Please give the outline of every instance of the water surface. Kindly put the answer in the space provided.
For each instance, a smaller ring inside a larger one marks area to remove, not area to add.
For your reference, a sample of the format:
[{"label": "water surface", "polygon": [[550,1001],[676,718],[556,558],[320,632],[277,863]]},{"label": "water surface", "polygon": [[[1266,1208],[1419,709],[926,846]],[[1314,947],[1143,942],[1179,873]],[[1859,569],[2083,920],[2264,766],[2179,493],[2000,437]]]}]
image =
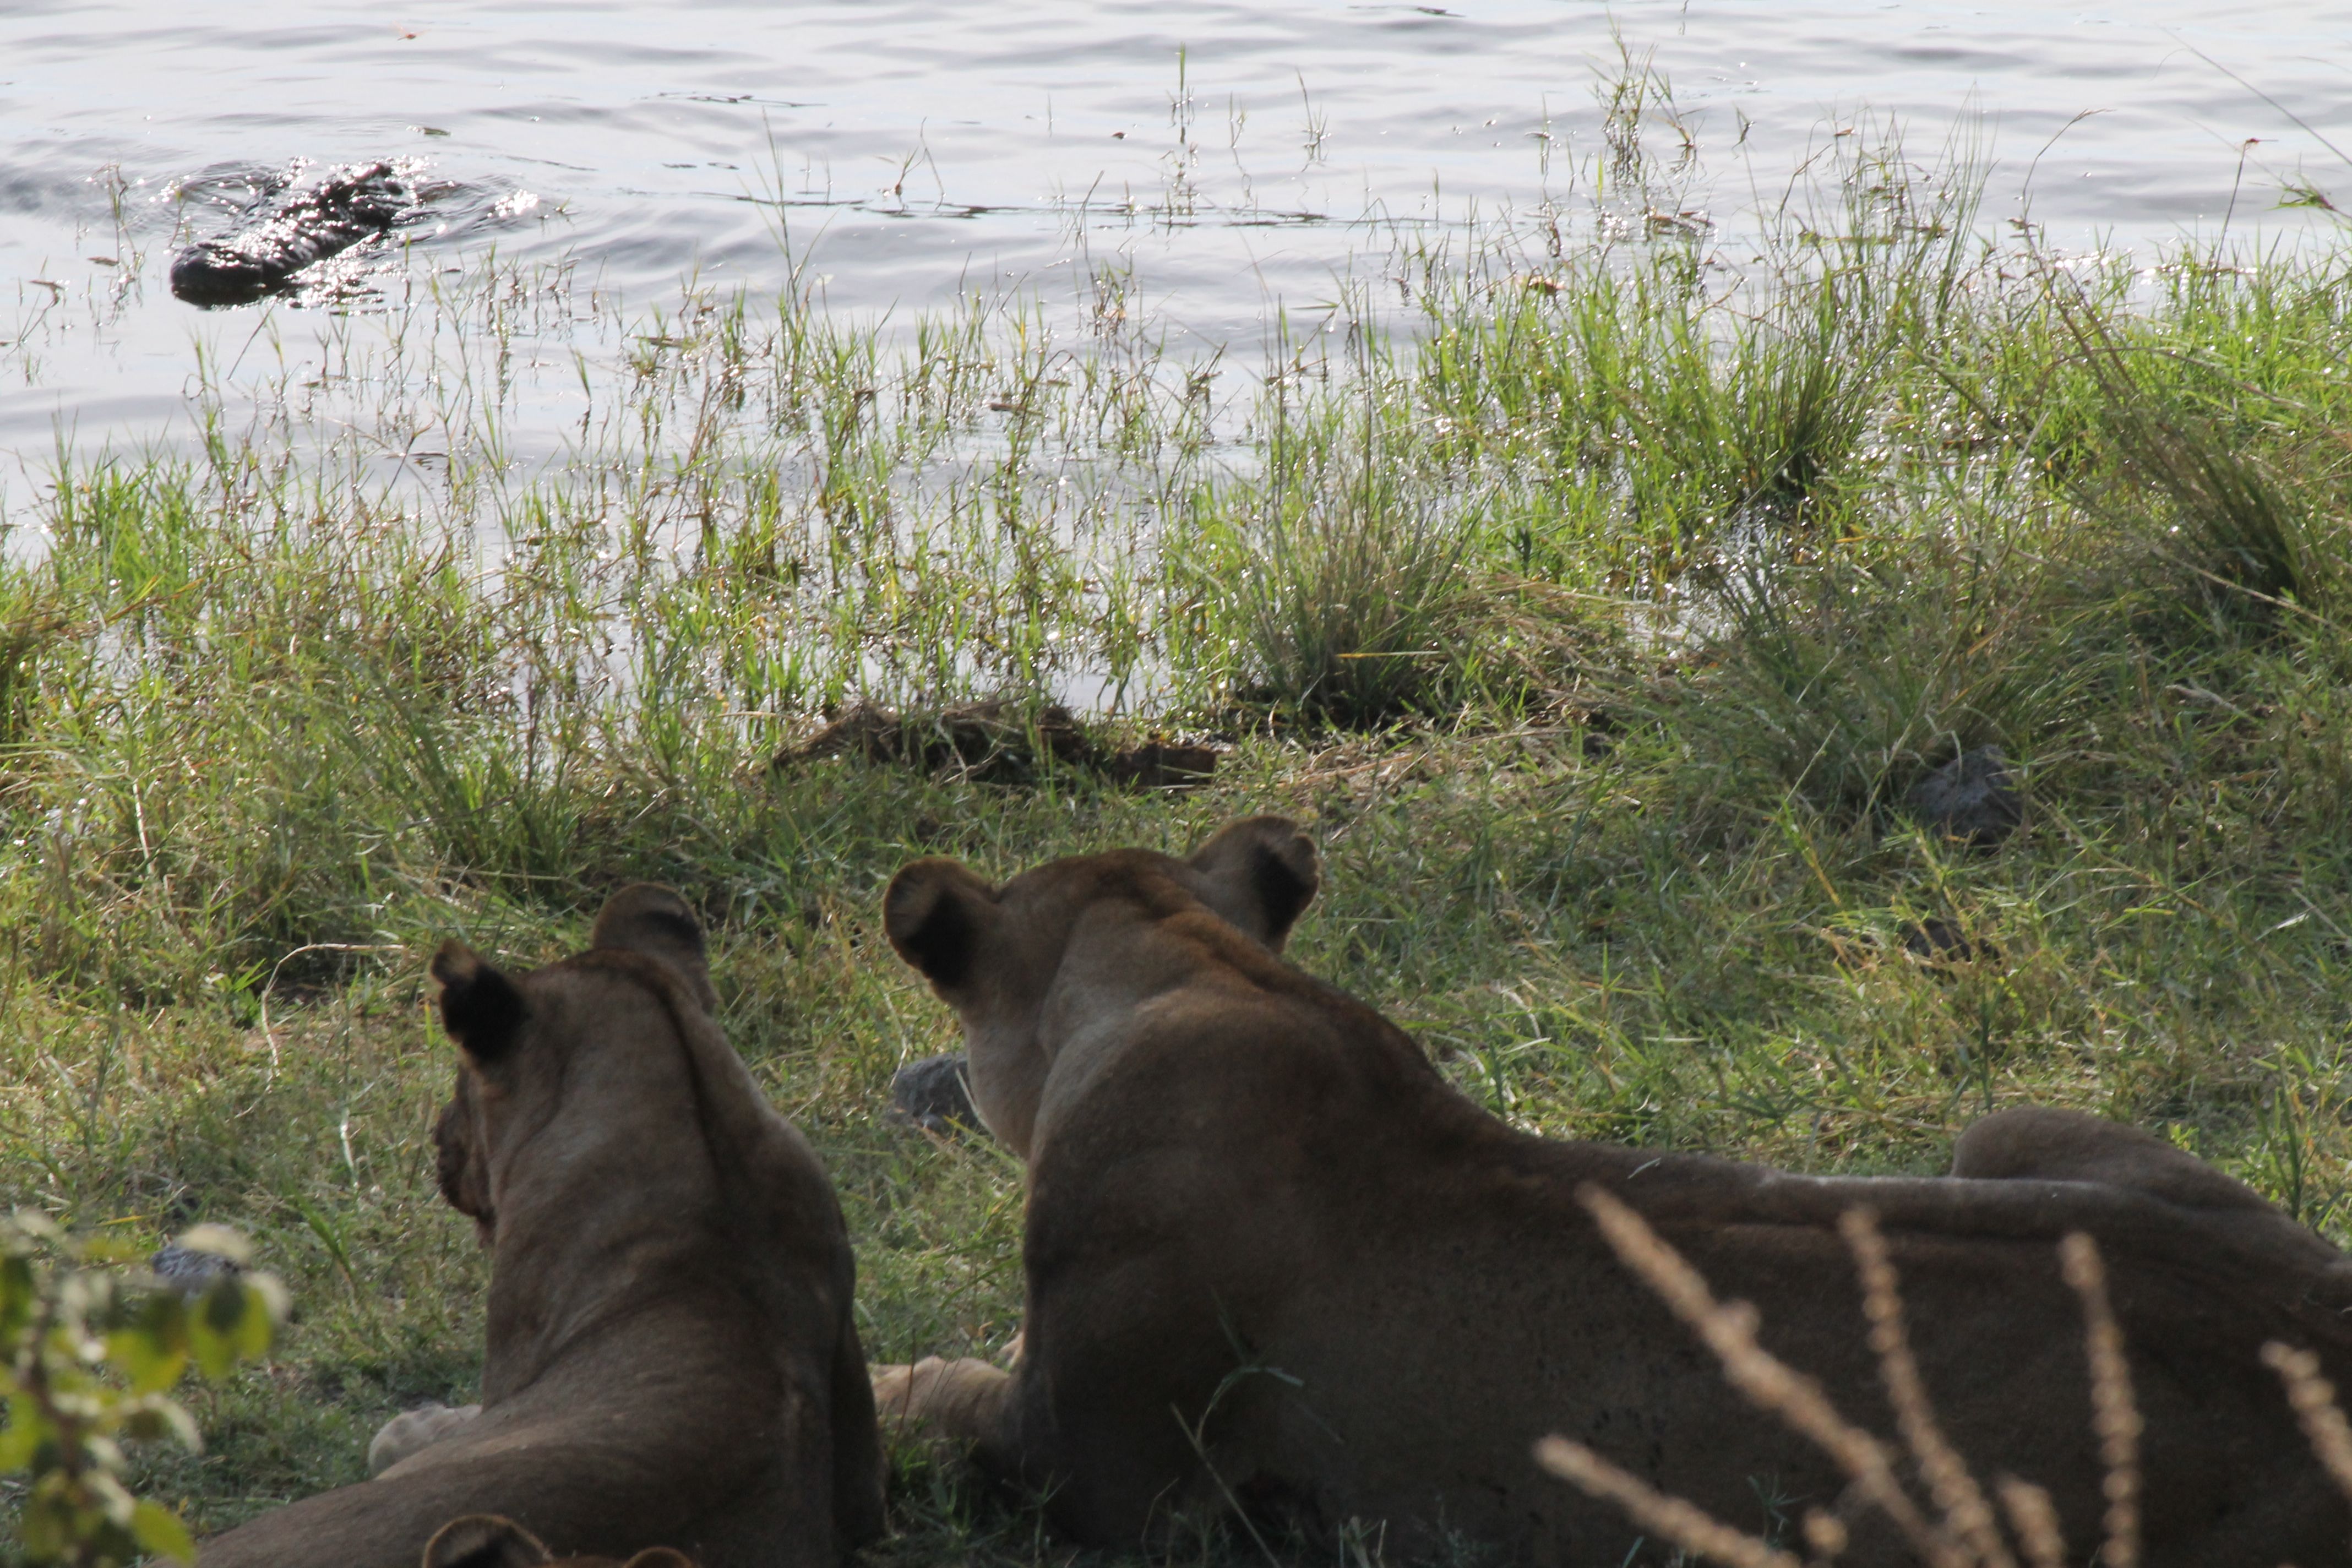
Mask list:
[{"label": "water surface", "polygon": [[[2352,197],[2352,172],[2324,143],[2352,147],[2352,0],[2240,5],[2146,0],[2105,5],[1537,0],[1246,5],[635,4],[187,6],[137,0],[20,0],[0,11],[0,489],[22,498],[64,437],[80,448],[188,442],[198,369],[229,387],[298,372],[339,312],[383,310],[478,268],[487,251],[535,266],[569,262],[567,305],[533,318],[534,352],[562,359],[593,309],[653,310],[691,278],[779,290],[796,264],[830,309],[908,319],[968,293],[1017,292],[1069,309],[1105,268],[1127,275],[1174,348],[1261,344],[1276,310],[1313,311],[1357,258],[1409,237],[1582,204],[1604,133],[1594,86],[1644,57],[1666,78],[1703,167],[1691,208],[1711,225],[1699,243],[1729,243],[1742,209],[1774,200],[1805,156],[1874,115],[1898,115],[1924,154],[1957,125],[1977,127],[1995,219],[2029,205],[2059,245],[2150,247],[2186,237],[2287,236],[2329,216],[2275,207],[2283,185],[2306,180]],[[220,229],[257,179],[298,165],[405,158],[448,191],[409,245],[362,259],[324,300],[202,313],[171,298],[163,281],[173,244]],[[519,450],[561,439],[563,414],[552,405],[520,415]],[[583,340],[592,376],[613,353],[609,336]]]}]

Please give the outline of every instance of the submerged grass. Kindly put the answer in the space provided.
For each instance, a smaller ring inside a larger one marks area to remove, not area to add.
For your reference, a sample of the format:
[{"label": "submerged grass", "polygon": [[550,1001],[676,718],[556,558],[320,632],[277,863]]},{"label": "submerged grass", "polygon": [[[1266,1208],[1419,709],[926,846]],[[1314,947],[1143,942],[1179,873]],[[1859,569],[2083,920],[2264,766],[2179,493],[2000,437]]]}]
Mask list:
[{"label": "submerged grass", "polygon": [[[576,946],[602,893],[629,878],[669,880],[706,912],[730,1037],[830,1163],[860,1253],[862,1331],[876,1358],[1002,1350],[1018,1327],[1021,1172],[991,1143],[930,1142],[881,1114],[892,1069],[953,1043],[949,1019],[878,940],[876,895],[905,858],[949,853],[992,873],[1115,843],[1181,848],[1234,814],[1288,811],[1326,845],[1328,889],[1295,955],[1412,1026],[1465,1091],[1524,1127],[1851,1171],[1932,1170],[1968,1120],[2008,1102],[2074,1104],[2153,1126],[2341,1237],[2352,1161],[2352,647],[2342,573],[2352,244],[2256,257],[2179,254],[2145,271],[1980,237],[1968,184],[1845,149],[1746,253],[1692,219],[1558,252],[1524,235],[1394,258],[1414,317],[1280,341],[1243,394],[1151,341],[1108,276],[1084,333],[980,304],[888,342],[790,294],[771,311],[707,295],[627,331],[614,380],[586,373],[577,442],[532,467],[502,444],[500,323],[551,304],[511,274],[451,294],[240,426],[221,399],[194,461],[68,458],[0,576],[0,1201],[156,1238],[197,1218],[240,1226],[294,1289],[299,1315],[271,1363],[195,1405],[210,1447],[154,1474],[205,1529],[360,1473],[366,1434],[404,1403],[465,1395],[478,1369],[483,1269],[467,1226],[435,1200],[427,1131],[451,1065],[424,1011],[423,960],[448,934],[522,964]],[[1139,795],[1073,773],[1003,788],[842,758],[776,773],[767,758],[841,700],[939,701],[1004,689],[1071,698],[1119,725],[1213,732],[1230,749],[1211,788]],[[1034,1520],[904,1454],[892,1558],[1035,1562],[1065,1555]],[[1921,772],[1986,742],[2017,758],[2032,802],[2024,831],[1990,853],[1937,839],[1900,808]]]}]

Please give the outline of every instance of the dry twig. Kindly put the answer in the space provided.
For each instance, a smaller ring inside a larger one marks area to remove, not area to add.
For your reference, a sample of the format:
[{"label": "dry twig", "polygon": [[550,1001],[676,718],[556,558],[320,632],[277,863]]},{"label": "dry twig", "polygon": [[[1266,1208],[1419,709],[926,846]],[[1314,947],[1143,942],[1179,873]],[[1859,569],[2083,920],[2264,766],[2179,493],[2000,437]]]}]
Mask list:
[{"label": "dry twig", "polygon": [[1688,1500],[1659,1492],[1637,1478],[1615,1467],[1582,1445],[1554,1435],[1536,1446],[1538,1463],[1594,1496],[1616,1503],[1636,1525],[1693,1552],[1736,1568],[1805,1568],[1799,1559],[1717,1520]]},{"label": "dry twig", "polygon": [[2002,1539],[1995,1513],[1965,1461],[1941,1432],[1907,1339],[1896,1273],[1872,1211],[1853,1208],[1841,1215],[1840,1229],[1854,1257],[1864,1293],[1864,1314],[1870,1324],[1870,1343],[1880,1363],[1882,1376],[1898,1426],[1947,1524],[1984,1568],[2015,1568],[2015,1560]]},{"label": "dry twig", "polygon": [[1892,1518],[1928,1568],[1967,1568],[1968,1559],[1946,1531],[1927,1520],[1896,1478],[1885,1445],[1842,1417],[1816,1382],[1792,1370],[1765,1351],[1757,1341],[1758,1314],[1748,1302],[1717,1303],[1705,1279],[1629,1207],[1594,1184],[1587,1184],[1578,1193],[1622,1262],[1653,1288],[1717,1356],[1730,1382],[1754,1404],[1777,1415],[1834,1458],[1866,1499]]},{"label": "dry twig", "polygon": [[2141,1431],[2121,1334],[2106,1292],[2104,1268],[2096,1245],[2089,1236],[2076,1231],[2062,1239],[2060,1252],[2065,1280],[2082,1300],[2086,1325],[2085,1343],[2092,1381],[2093,1419],[2106,1469],[2105,1480],[2106,1540],[2101,1561],[2105,1568],[2137,1568],[2140,1559],[2138,1438]]},{"label": "dry twig", "polygon": [[2341,1492],[2352,1500],[2352,1429],[2336,1401],[2333,1385],[2322,1373],[2319,1357],[2310,1350],[2298,1350],[2273,1340],[2263,1346],[2261,1358],[2280,1376],[2310,1445]]},{"label": "dry twig", "polygon": [[2014,1531],[2023,1550],[2030,1568],[2065,1568],[2065,1549],[2058,1516],[2046,1489],[2009,1476],[2002,1476],[1996,1483]]}]

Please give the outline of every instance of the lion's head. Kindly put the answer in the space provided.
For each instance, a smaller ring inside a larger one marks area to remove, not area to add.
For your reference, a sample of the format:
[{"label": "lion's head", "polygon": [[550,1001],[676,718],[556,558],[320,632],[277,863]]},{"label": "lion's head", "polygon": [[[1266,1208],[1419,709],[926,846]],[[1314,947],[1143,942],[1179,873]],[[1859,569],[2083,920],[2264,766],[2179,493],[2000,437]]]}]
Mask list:
[{"label": "lion's head", "polygon": [[1048,1062],[1038,1035],[1044,1010],[1084,994],[1093,977],[1073,971],[1069,959],[1072,933],[1102,921],[1149,923],[1168,944],[1253,942],[1277,953],[1319,886],[1319,858],[1313,841],[1286,818],[1265,815],[1232,823],[1184,859],[1138,848],[1055,860],[995,887],[957,862],[938,858],[915,861],[898,873],[884,896],[885,930],[894,948],[958,1014],[966,1034],[974,1105],[993,1133],[1026,1157]]},{"label": "lion's head", "polygon": [[652,884],[635,884],[610,898],[595,921],[588,952],[519,977],[499,971],[456,940],[444,944],[429,964],[446,1031],[461,1049],[454,1092],[436,1123],[436,1173],[441,1192],[453,1207],[473,1218],[485,1247],[495,1233],[499,1205],[498,1154],[516,1125],[529,1127],[551,1114],[582,1041],[608,1032],[582,1030],[580,1020],[599,1016],[598,994],[609,994],[614,982],[636,999],[708,1015],[715,1009],[701,928],[688,906],[674,891]]}]

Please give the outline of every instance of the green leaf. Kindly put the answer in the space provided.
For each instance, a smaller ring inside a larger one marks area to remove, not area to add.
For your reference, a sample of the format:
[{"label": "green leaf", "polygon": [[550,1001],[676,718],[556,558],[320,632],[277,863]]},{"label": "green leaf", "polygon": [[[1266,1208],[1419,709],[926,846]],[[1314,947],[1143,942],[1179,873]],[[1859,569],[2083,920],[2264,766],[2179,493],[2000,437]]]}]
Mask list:
[{"label": "green leaf", "polygon": [[0,1258],[0,1342],[13,1342],[31,1323],[37,1307],[38,1293],[32,1261],[24,1256],[13,1255]]},{"label": "green leaf", "polygon": [[115,1479],[125,1467],[126,1459],[119,1445],[104,1434],[95,1431],[84,1434],[81,1446],[89,1468],[85,1470],[83,1485],[92,1495],[105,1500],[110,1516],[127,1522],[132,1500]]},{"label": "green leaf", "polygon": [[275,1330],[285,1315],[289,1300],[281,1284],[272,1274],[247,1274],[241,1281],[246,1298],[246,1310],[238,1331],[236,1348],[241,1359],[256,1359],[266,1353],[274,1339]]},{"label": "green leaf", "polygon": [[249,1303],[241,1279],[232,1275],[216,1279],[196,1300],[188,1323],[191,1351],[205,1378],[215,1380],[226,1376],[239,1358],[239,1346]]},{"label": "green leaf", "polygon": [[25,1508],[19,1526],[19,1539],[26,1559],[36,1563],[49,1561],[65,1554],[71,1532],[71,1512],[54,1497],[36,1496]]},{"label": "green leaf", "polygon": [[285,1310],[286,1294],[273,1276],[244,1275],[217,1279],[200,1299],[188,1324],[190,1350],[205,1378],[216,1380],[226,1375],[239,1361],[261,1355],[273,1341],[276,1323]]},{"label": "green leaf", "polygon": [[17,1401],[10,1424],[0,1431],[0,1475],[16,1471],[29,1464],[47,1433],[47,1429],[22,1401]]},{"label": "green leaf", "polygon": [[131,1531],[141,1548],[149,1553],[185,1563],[194,1561],[194,1545],[190,1532],[176,1513],[150,1500],[138,1502],[131,1521]]},{"label": "green leaf", "polygon": [[235,1276],[223,1276],[214,1280],[198,1299],[197,1321],[202,1326],[217,1334],[230,1337],[236,1334],[249,1306],[249,1300],[240,1279]]},{"label": "green leaf", "polygon": [[189,1349],[185,1310],[176,1292],[155,1291],[135,1301],[121,1316],[121,1324],[106,1336],[107,1358],[130,1383],[133,1393],[142,1394],[163,1391],[176,1383],[184,1371]]},{"label": "green leaf", "polygon": [[[215,1323],[215,1313],[205,1311],[196,1315],[190,1326],[190,1350],[199,1370],[207,1380],[216,1381],[227,1375],[236,1363],[237,1355],[235,1342]],[[229,1327],[234,1330],[237,1321],[232,1317]]]},{"label": "green leaf", "polygon": [[162,1392],[176,1384],[186,1368],[187,1355],[184,1347],[157,1342],[158,1338],[143,1329],[118,1330],[107,1337],[108,1359],[122,1373],[135,1395]]},{"label": "green leaf", "polygon": [[134,1401],[120,1411],[123,1434],[141,1442],[172,1437],[191,1452],[202,1451],[201,1436],[194,1421],[180,1405],[159,1394]]}]

